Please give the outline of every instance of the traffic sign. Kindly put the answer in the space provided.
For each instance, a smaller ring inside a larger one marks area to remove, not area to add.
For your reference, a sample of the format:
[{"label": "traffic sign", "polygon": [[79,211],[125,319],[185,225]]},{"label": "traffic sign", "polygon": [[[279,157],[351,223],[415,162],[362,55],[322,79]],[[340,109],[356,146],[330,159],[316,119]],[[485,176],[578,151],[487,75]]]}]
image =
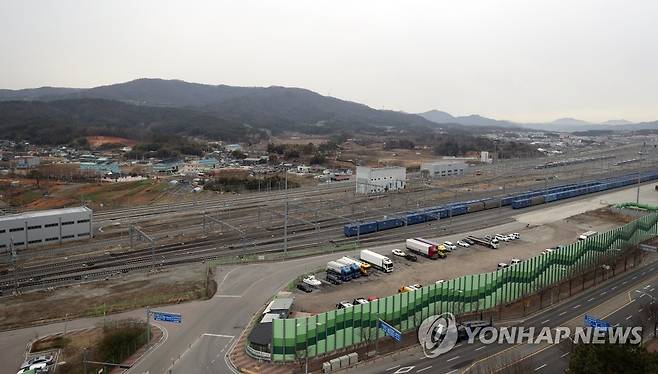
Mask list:
[{"label": "traffic sign", "polygon": [[182,315],[178,313],[173,313],[157,311],[152,311],[153,319],[156,321],[168,322],[173,323],[182,323]]},{"label": "traffic sign", "polygon": [[606,321],[594,318],[594,317],[585,314],[584,319],[586,324],[590,327],[603,329],[607,329],[611,327],[610,323]]},{"label": "traffic sign", "polygon": [[379,325],[386,335],[388,335],[398,342],[400,342],[402,338],[402,336],[401,332],[381,319],[379,319]]}]

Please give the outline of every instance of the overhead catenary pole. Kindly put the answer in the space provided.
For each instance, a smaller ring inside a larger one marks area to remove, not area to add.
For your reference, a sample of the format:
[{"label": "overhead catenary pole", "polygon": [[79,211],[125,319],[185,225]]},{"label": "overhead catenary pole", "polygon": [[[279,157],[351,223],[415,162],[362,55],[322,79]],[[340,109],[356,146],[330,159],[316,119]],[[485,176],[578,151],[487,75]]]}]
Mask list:
[{"label": "overhead catenary pole", "polygon": [[286,168],[285,173],[285,201],[284,224],[284,252],[283,259],[285,260],[287,256],[288,242],[287,234],[288,228],[288,215],[289,211],[288,202],[288,171]]}]

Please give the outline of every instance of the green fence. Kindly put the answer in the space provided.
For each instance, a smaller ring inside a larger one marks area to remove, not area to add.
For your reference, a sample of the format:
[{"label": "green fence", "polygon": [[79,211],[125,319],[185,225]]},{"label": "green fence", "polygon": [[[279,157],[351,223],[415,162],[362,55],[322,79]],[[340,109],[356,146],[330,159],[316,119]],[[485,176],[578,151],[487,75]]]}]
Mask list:
[{"label": "green fence", "polygon": [[397,294],[363,305],[357,305],[351,308],[335,310],[304,318],[273,320],[273,361],[278,362],[297,360],[306,356],[310,358],[325,354],[376,338],[378,333],[376,326],[379,317],[403,332],[417,328],[424,319],[431,315],[447,312],[458,314],[488,309],[517,300],[525,295],[533,293],[570,276],[592,268],[620,255],[623,250],[657,235],[658,213],[653,213],[623,226],[572,244],[552,253],[531,258],[517,265],[494,272],[465,276],[425,287],[416,291]]}]

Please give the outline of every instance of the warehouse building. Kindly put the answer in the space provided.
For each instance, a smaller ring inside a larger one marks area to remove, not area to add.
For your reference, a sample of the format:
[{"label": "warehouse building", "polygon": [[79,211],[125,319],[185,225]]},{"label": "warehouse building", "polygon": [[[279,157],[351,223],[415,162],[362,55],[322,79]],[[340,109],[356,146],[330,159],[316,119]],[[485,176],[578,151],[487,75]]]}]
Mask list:
[{"label": "warehouse building", "polygon": [[388,167],[374,168],[362,166],[357,166],[356,175],[356,194],[367,194],[385,192],[404,189],[406,185],[406,168],[402,167]]},{"label": "warehouse building", "polygon": [[77,207],[42,211],[36,211],[4,216],[0,216],[0,252],[10,251],[12,247],[17,250],[30,248],[43,245],[59,244],[69,241],[85,239],[89,239],[93,236],[92,225],[92,210],[86,207]]},{"label": "warehouse building", "polygon": [[443,161],[424,163],[421,164],[421,175],[426,178],[436,179],[455,176],[463,176],[467,172],[468,168],[468,164],[462,161],[452,160],[445,160]]}]

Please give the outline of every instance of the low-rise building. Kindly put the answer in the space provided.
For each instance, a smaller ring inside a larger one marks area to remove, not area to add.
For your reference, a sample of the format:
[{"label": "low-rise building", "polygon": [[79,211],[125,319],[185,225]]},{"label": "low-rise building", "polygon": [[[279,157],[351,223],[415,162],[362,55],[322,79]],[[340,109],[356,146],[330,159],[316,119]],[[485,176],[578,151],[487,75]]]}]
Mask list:
[{"label": "low-rise building", "polygon": [[468,169],[468,164],[462,161],[454,160],[443,160],[439,161],[431,162],[421,164],[421,175],[426,178],[436,179],[455,176],[463,176]]},{"label": "low-rise building", "polygon": [[361,166],[357,166],[356,175],[356,194],[366,194],[387,192],[406,188],[406,168],[393,166],[376,168]]},{"label": "low-rise building", "polygon": [[25,249],[42,245],[59,244],[67,241],[89,239],[93,236],[92,225],[92,210],[86,207],[71,208],[56,209],[41,211],[36,211],[10,215],[0,217],[0,252],[7,252],[13,249]]}]

